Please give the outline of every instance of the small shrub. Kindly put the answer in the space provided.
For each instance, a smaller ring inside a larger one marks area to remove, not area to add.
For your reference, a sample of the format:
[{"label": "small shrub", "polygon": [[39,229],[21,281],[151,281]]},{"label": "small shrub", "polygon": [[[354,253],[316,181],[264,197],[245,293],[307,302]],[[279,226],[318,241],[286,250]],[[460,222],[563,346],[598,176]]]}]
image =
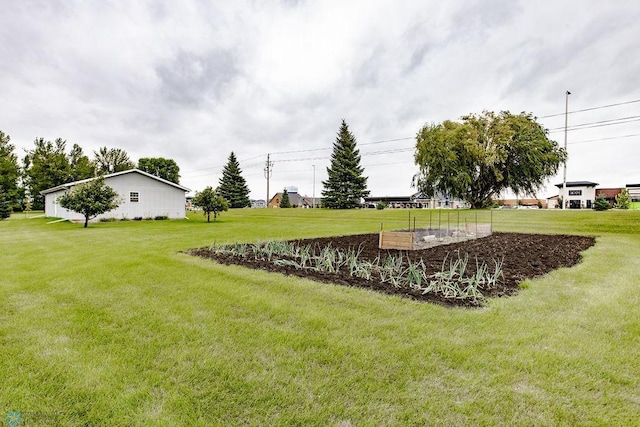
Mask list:
[{"label": "small shrub", "polygon": [[104,218],[100,218],[99,222],[104,222],[104,223],[108,222],[112,222],[116,221],[116,218],[110,217],[106,217]]},{"label": "small shrub", "polygon": [[386,206],[386,204],[382,202],[378,202],[376,205],[376,209],[379,210],[384,210]]},{"label": "small shrub", "polygon": [[143,218],[139,216],[138,217],[134,217],[133,220],[136,221],[142,221]]},{"label": "small shrub", "polygon": [[610,204],[606,199],[603,194],[599,194],[596,199],[594,203],[594,210],[599,211],[605,211],[611,208]]},{"label": "small shrub", "polygon": [[615,199],[615,203],[614,207],[617,209],[629,209],[631,205],[631,198],[630,198],[628,190],[626,188],[622,190],[620,194],[616,195]]},{"label": "small shrub", "polygon": [[159,215],[154,217],[154,220],[167,220],[170,218],[166,215]]}]

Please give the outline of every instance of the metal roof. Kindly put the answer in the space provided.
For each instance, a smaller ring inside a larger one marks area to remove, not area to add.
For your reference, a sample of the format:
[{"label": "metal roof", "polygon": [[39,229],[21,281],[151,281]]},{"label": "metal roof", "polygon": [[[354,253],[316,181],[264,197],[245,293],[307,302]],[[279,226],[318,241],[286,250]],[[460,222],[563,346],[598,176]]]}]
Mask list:
[{"label": "metal roof", "polygon": [[[566,182],[566,187],[594,187],[600,184],[588,181],[573,181],[571,182]],[[561,184],[556,184],[556,187],[561,188],[563,187],[563,183],[559,183]]]},{"label": "metal roof", "polygon": [[[138,169],[129,169],[131,170],[122,171],[106,175],[104,175],[105,180],[112,177],[133,173],[138,173],[153,179],[172,186],[187,192],[191,190],[180,185],[167,180],[161,178]],[[80,180],[60,185],[44,190],[39,193],[43,195],[61,190],[68,189],[76,185],[81,184],[92,181],[98,177],[93,177],[88,179]]]}]

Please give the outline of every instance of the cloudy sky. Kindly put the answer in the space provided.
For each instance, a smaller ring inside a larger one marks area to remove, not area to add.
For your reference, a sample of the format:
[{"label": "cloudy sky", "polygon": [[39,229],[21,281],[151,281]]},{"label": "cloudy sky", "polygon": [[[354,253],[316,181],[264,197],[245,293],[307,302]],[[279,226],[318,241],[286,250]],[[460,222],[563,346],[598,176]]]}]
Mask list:
[{"label": "cloudy sky", "polygon": [[[195,191],[209,185],[216,186],[231,150],[240,161],[253,198],[266,198],[265,162],[269,153],[272,161],[271,194],[287,186],[297,186],[300,193],[311,195],[320,193],[333,143],[343,118],[357,139],[372,195],[411,195],[411,178],[417,171],[413,158],[416,134],[423,125],[486,110],[534,113],[562,147],[564,140],[565,92],[569,89],[568,180],[589,180],[611,187],[640,182],[640,3],[636,0],[501,1],[361,0],[203,1],[0,0],[0,129],[9,134],[21,157],[38,136],[50,140],[60,137],[83,147],[89,156],[101,146],[125,149],[135,162],[141,157],[172,157],[181,168],[181,183]],[[539,196],[558,194],[553,185],[562,182],[562,171]]]}]

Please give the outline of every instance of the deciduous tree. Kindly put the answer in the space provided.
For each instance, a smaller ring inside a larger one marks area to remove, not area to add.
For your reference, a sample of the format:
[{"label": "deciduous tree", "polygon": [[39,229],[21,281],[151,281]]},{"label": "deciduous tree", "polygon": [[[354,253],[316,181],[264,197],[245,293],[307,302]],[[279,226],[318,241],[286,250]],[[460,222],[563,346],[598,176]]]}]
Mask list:
[{"label": "deciduous tree", "polygon": [[369,195],[367,188],[367,177],[363,176],[364,169],[360,165],[361,158],[358,150],[356,147],[356,140],[349,130],[347,123],[343,120],[336,139],[333,145],[333,151],[331,157],[331,165],[327,169],[328,179],[323,182],[324,189],[322,190],[323,200],[323,206],[335,209],[348,209],[360,206],[362,198]]},{"label": "deciduous tree", "polygon": [[624,188],[615,198],[615,203],[614,207],[617,209],[629,209],[631,204],[631,201],[628,189]]},{"label": "deciduous tree", "polygon": [[50,141],[46,141],[42,138],[39,138],[34,141],[35,148],[28,151],[23,161],[24,165],[25,178],[27,186],[33,199],[33,209],[40,210],[44,208],[44,197],[39,193],[43,190],[67,183],[72,181],[71,167],[66,152],[66,142],[60,138],[56,139],[54,143]]},{"label": "deciduous tree", "polygon": [[229,207],[227,200],[220,194],[219,188],[214,190],[210,185],[201,192],[196,193],[196,195],[193,199],[194,206],[201,208],[207,217],[207,222],[210,222],[210,216],[212,212],[214,216],[214,221],[222,211],[227,211]]},{"label": "deciduous tree", "polygon": [[171,182],[179,184],[180,175],[179,174],[179,167],[173,159],[167,159],[160,157],[158,158],[140,158],[138,162],[138,169]]},{"label": "deciduous tree", "polygon": [[60,206],[81,214],[85,217],[84,227],[88,227],[88,221],[103,213],[113,210],[119,206],[118,193],[110,187],[105,184],[103,177],[98,177],[85,183],[79,184],[75,186],[68,192],[58,199]]},{"label": "deciduous tree", "polygon": [[95,176],[95,165],[84,153],[82,148],[78,144],[74,144],[68,156],[69,163],[71,171],[70,182],[87,179]]},{"label": "deciduous tree", "polygon": [[106,147],[101,147],[98,151],[94,151],[94,161],[96,168],[96,173],[100,175],[113,173],[127,170],[135,168],[135,164],[130,159],[126,151],[116,148],[109,149]]},{"label": "deciduous tree", "polygon": [[224,166],[221,179],[219,181],[219,187],[221,195],[228,201],[231,208],[242,208],[251,206],[249,195],[249,189],[242,175],[242,171],[233,151],[229,156],[227,164]]},{"label": "deciduous tree", "polygon": [[427,124],[418,132],[416,145],[415,160],[420,170],[414,177],[413,183],[426,196],[432,197],[439,192],[467,201],[474,209],[490,206],[493,197],[508,188],[517,194],[535,195],[548,178],[556,174],[560,165],[566,158],[566,152],[547,136],[547,130],[537,123],[531,114],[523,113],[516,115],[506,112],[498,113],[484,112],[480,115],[463,116],[461,123],[447,120],[440,124]]}]

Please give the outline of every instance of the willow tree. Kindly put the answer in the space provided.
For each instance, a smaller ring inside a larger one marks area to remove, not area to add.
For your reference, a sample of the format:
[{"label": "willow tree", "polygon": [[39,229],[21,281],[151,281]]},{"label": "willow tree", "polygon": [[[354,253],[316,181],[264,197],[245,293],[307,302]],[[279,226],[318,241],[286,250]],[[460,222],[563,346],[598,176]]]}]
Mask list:
[{"label": "willow tree", "polygon": [[437,192],[467,201],[474,209],[490,206],[493,198],[508,188],[517,194],[535,195],[550,177],[557,173],[560,165],[566,160],[566,152],[554,141],[548,138],[548,131],[541,126],[530,113],[512,114],[507,111],[497,114],[485,111],[480,115],[467,115],[459,122],[447,120],[439,124],[427,124],[417,134],[415,162],[419,167],[419,173],[414,176],[413,184],[425,195],[432,198]]}]

